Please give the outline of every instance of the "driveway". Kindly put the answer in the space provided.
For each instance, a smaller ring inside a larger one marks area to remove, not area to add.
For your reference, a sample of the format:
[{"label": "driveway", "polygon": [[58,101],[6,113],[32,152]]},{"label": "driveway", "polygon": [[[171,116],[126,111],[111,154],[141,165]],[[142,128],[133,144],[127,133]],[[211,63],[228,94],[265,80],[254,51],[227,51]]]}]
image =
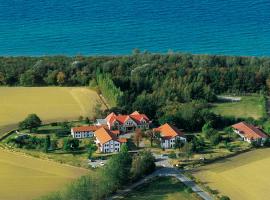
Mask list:
[{"label": "driveway", "polygon": [[163,168],[156,170],[156,171],[137,182],[129,186],[123,190],[118,191],[116,194],[111,197],[107,198],[107,200],[120,199],[124,194],[129,193],[137,187],[142,184],[143,184],[156,177],[160,177],[164,176],[175,177],[187,186],[191,188],[195,193],[203,199],[206,200],[213,200],[214,198],[206,192],[194,182],[194,181],[187,177],[182,173],[183,171],[172,167],[168,161],[168,156],[164,155],[153,154],[156,159],[156,166],[161,167]]}]

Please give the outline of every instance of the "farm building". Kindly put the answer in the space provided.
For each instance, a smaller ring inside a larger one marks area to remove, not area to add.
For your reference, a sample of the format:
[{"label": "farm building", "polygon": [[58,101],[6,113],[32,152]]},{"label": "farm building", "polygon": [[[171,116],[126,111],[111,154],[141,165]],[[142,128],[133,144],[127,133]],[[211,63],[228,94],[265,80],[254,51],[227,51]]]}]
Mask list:
[{"label": "farm building", "polygon": [[71,134],[73,138],[81,139],[85,138],[89,138],[94,136],[94,132],[100,128],[102,127],[100,126],[93,125],[89,126],[85,126],[75,127],[71,128]]},{"label": "farm building", "polygon": [[186,142],[186,138],[184,137],[184,133],[174,126],[167,123],[157,128],[153,129],[154,131],[160,133],[161,139],[161,147],[166,149],[171,148],[173,148],[175,145],[176,140],[178,140],[178,139],[184,142]]},{"label": "farm building", "polygon": [[119,152],[122,144],[127,142],[127,139],[123,138],[117,138],[116,133],[111,131],[107,129],[102,127],[103,128],[98,129],[94,134],[96,138],[96,141],[95,141],[99,151],[105,153]]},{"label": "farm building", "polygon": [[137,111],[136,111],[129,115],[117,115],[114,113],[109,114],[105,119],[98,119],[96,125],[107,125],[110,131],[111,130],[118,130],[124,133],[133,131],[137,128],[144,129],[149,129],[150,124],[151,122],[148,117],[144,114],[141,114]]},{"label": "farm building", "polygon": [[259,128],[245,122],[242,122],[232,125],[232,127],[235,133],[237,133],[243,140],[248,142],[251,143],[253,141],[259,141],[264,142],[268,136]]}]

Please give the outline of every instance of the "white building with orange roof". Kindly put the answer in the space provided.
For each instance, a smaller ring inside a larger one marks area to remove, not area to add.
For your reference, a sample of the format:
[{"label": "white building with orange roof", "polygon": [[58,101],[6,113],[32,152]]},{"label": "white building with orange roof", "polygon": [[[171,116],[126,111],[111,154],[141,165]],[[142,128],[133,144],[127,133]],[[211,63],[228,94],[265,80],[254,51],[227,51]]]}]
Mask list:
[{"label": "white building with orange roof", "polygon": [[174,148],[176,141],[176,140],[180,140],[184,142],[186,142],[186,138],[184,137],[184,133],[174,126],[167,123],[157,128],[153,129],[154,131],[159,133],[161,138],[161,148],[169,149],[170,148]]},{"label": "white building with orange roof", "polygon": [[114,113],[113,112],[110,114],[104,119],[98,119],[97,121],[97,125],[104,125],[106,124],[110,130],[118,130],[125,133],[128,132],[134,131],[136,128],[145,129],[149,129],[150,124],[151,122],[148,117],[144,114],[140,114],[137,110],[129,115],[117,115]]},{"label": "white building with orange roof", "polygon": [[90,138],[94,136],[94,132],[100,128],[102,127],[100,126],[93,125],[89,126],[85,126],[75,127],[71,128],[71,134],[73,138],[81,139],[86,138]]},{"label": "white building with orange roof", "polygon": [[123,138],[116,138],[118,137],[114,133],[107,129],[102,127],[103,128],[98,129],[94,134],[96,138],[96,140],[95,141],[99,151],[104,153],[108,153],[119,152],[122,144],[126,143],[127,141],[127,139]]},{"label": "white building with orange roof", "polygon": [[232,127],[235,133],[236,133],[245,141],[250,143],[254,141],[258,141],[261,140],[262,144],[268,137],[262,130],[252,125],[245,122],[242,122],[232,125]]}]

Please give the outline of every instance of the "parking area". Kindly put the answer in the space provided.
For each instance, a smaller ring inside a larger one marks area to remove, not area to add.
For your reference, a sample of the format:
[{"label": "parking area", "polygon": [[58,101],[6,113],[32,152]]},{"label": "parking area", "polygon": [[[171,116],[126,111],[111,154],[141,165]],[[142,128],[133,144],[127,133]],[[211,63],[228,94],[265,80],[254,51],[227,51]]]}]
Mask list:
[{"label": "parking area", "polygon": [[106,164],[107,160],[88,160],[88,164],[93,168],[95,168],[102,167]]}]

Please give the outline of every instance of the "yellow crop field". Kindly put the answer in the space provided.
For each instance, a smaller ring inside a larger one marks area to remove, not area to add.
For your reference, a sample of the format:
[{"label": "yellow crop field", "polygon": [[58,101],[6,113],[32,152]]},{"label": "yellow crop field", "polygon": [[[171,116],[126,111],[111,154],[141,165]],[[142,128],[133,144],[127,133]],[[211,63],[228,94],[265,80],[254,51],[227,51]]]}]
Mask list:
[{"label": "yellow crop field", "polygon": [[68,166],[49,161],[26,156],[17,153],[9,152],[0,149],[0,200],[26,200],[33,199],[52,191],[56,191],[62,188],[66,184],[72,180],[82,175],[89,173],[89,171],[85,169]]},{"label": "yellow crop field", "polygon": [[86,88],[80,87],[0,87],[0,128],[7,125],[16,124],[20,121],[24,119],[28,114],[35,113],[42,119],[40,120],[47,122],[57,120],[67,120],[76,119],[80,116],[86,116],[91,117],[93,114],[93,109],[97,102],[102,103],[95,91]]},{"label": "yellow crop field", "polygon": [[270,161],[270,149],[259,149],[230,158],[224,160],[210,165],[205,166],[199,169],[193,175],[203,183],[207,184],[212,189],[216,190],[220,193],[228,196],[234,200],[269,200],[270,196],[270,189],[269,191],[270,183],[269,181],[270,177],[269,171]]}]

